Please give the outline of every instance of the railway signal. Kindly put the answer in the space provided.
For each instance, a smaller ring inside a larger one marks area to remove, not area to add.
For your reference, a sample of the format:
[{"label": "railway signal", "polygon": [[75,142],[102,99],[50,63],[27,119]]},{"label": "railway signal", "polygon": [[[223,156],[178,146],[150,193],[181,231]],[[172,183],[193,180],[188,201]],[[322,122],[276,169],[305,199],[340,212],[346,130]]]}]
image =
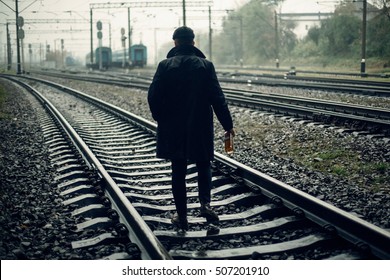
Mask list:
[{"label": "railway signal", "polygon": [[97,33],[97,37],[99,40],[99,70],[102,70],[103,67],[102,62],[103,64],[102,51],[102,43],[103,33],[101,32],[102,28],[102,22],[100,21],[97,22],[97,27],[98,31]]}]

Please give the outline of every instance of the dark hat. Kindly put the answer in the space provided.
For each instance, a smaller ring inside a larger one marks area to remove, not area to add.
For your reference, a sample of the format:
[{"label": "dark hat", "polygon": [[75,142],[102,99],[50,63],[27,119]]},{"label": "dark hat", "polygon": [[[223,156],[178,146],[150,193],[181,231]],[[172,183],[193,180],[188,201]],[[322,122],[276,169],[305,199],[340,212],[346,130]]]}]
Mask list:
[{"label": "dark hat", "polygon": [[193,31],[191,28],[184,26],[178,28],[174,31],[172,39],[174,40],[177,39],[194,39],[195,36]]}]

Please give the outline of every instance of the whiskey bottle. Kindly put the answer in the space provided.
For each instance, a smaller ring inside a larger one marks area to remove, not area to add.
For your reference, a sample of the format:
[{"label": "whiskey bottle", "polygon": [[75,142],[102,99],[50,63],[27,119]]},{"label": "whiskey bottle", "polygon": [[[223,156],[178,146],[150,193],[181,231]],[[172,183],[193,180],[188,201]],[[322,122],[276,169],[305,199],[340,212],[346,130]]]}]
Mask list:
[{"label": "whiskey bottle", "polygon": [[233,145],[233,137],[229,131],[226,131],[224,135],[224,142],[225,152],[228,154],[232,154],[234,150]]}]

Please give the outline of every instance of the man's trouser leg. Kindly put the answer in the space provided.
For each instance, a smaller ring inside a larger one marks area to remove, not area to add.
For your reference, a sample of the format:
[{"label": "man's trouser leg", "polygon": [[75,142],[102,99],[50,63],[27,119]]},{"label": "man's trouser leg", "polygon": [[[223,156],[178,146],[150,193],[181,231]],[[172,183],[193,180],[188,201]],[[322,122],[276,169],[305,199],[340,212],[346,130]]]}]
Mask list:
[{"label": "man's trouser leg", "polygon": [[196,164],[198,171],[198,181],[199,199],[201,204],[203,205],[210,204],[211,198],[211,186],[212,188],[211,179],[212,181],[211,172],[211,165],[210,161],[200,161],[202,162],[197,162]]},{"label": "man's trouser leg", "polygon": [[197,162],[198,174],[198,178],[199,198],[201,206],[200,209],[200,215],[206,218],[208,222],[215,222],[219,220],[217,213],[213,211],[210,207],[211,195],[212,182],[211,165],[210,161],[206,161],[204,162]]},{"label": "man's trouser leg", "polygon": [[177,212],[180,219],[185,219],[187,216],[187,199],[185,179],[186,175],[187,167],[187,160],[171,160],[172,168],[172,191]]}]

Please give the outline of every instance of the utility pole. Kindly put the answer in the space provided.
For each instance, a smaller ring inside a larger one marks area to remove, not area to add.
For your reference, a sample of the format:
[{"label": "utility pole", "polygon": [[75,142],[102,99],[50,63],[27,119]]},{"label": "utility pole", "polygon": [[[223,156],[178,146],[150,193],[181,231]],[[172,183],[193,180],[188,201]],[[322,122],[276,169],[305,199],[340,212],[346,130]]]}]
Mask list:
[{"label": "utility pole", "polygon": [[276,68],[279,68],[279,45],[278,28],[278,24],[277,13],[275,9],[274,13],[275,21],[275,58]]},{"label": "utility pole", "polygon": [[365,72],[366,68],[366,38],[367,20],[367,0],[363,0],[363,11],[362,30],[362,52],[361,57],[362,55],[361,64],[361,77],[365,77],[366,76]]},{"label": "utility pole", "polygon": [[186,5],[185,0],[183,0],[182,9],[183,7],[183,26],[186,26]]},{"label": "utility pole", "polygon": [[64,39],[61,39],[61,60],[62,68],[65,68],[64,57]]},{"label": "utility pole", "polygon": [[244,61],[243,62],[244,51],[243,34],[243,18],[241,15],[238,19],[240,23],[240,56],[239,60],[240,62],[240,66],[243,67]]},{"label": "utility pole", "polygon": [[[242,68],[244,63],[243,58],[244,53],[243,48],[243,20],[242,16],[232,16],[234,17],[230,17],[230,19],[239,21],[240,27],[239,25],[240,36],[240,40],[238,44],[234,44],[238,46],[238,50],[236,47],[235,50],[235,58]],[[235,34],[234,34],[235,36],[237,35]],[[236,39],[235,37],[234,39]]]},{"label": "utility pole", "polygon": [[122,68],[125,68],[126,64],[126,36],[124,36],[125,34],[125,29],[123,28],[121,28],[121,39],[123,51],[123,57],[122,64]]},{"label": "utility pole", "polygon": [[132,42],[131,37],[131,30],[130,13],[130,7],[128,7],[128,43],[129,45],[128,50],[128,54],[129,66],[132,65],[131,50],[131,46]]},{"label": "utility pole", "polygon": [[16,27],[17,51],[17,74],[22,74],[21,67],[21,61],[20,50],[19,33],[19,22],[18,18],[19,18],[18,4],[18,0],[16,0],[15,3],[16,22]]},{"label": "utility pole", "polygon": [[212,28],[211,11],[211,6],[208,7],[209,15],[209,59],[212,60]]},{"label": "utility pole", "polygon": [[93,55],[94,57],[93,42],[93,11],[91,7],[90,12],[90,62],[91,66],[92,66],[94,62],[94,59]]},{"label": "utility pole", "polygon": [[10,24],[6,23],[7,37],[7,70],[11,70],[12,63],[12,59],[11,44],[9,29],[9,25]]}]

